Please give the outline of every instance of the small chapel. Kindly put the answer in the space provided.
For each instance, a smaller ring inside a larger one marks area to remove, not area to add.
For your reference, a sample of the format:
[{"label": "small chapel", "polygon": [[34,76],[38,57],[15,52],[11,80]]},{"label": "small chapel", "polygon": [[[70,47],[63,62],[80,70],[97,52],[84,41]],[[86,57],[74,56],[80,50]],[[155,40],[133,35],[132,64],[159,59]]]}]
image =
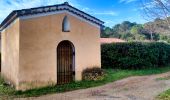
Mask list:
[{"label": "small chapel", "polygon": [[100,34],[104,22],[76,8],[72,6],[67,2],[66,3],[49,6],[18,10],[15,10],[8,15],[0,25],[1,41],[1,73],[6,82],[14,86],[18,90],[25,90],[34,88],[38,87],[47,86],[51,84],[55,84],[59,85],[63,84],[67,84],[73,81],[80,81],[82,78],[82,71],[87,68],[90,68],[96,66],[100,68],[101,66]]}]

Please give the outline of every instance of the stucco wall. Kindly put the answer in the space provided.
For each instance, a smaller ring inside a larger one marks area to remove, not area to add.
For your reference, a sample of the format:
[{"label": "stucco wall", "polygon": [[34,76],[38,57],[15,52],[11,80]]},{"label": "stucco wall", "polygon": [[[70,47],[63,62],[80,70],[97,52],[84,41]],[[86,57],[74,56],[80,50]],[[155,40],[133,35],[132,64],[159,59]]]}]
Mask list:
[{"label": "stucco wall", "polygon": [[[68,40],[74,44],[75,50],[75,77],[76,81],[81,80],[81,74],[82,70],[88,67],[98,66],[99,67],[101,66],[100,51],[100,28],[95,26],[67,13],[44,16],[34,18],[30,18],[22,19],[24,18],[19,18],[14,22],[7,28],[3,30],[1,35],[2,39],[1,42],[2,49],[2,54],[1,58],[2,60],[1,67],[2,65],[2,74],[6,80],[11,82],[15,85],[17,90],[29,89],[32,88],[52,84],[56,84],[57,80],[57,54],[56,50],[59,43],[64,40]],[[67,15],[71,24],[71,28],[70,32],[62,32],[62,22],[65,15]]]},{"label": "stucco wall", "polygon": [[12,24],[2,31],[1,36],[1,47],[2,45],[1,52],[1,73],[2,75],[8,83],[11,83],[16,86],[18,85],[18,80],[17,76],[18,76],[19,58],[19,19],[16,19]]},{"label": "stucco wall", "polygon": [[[66,13],[61,13],[63,14],[52,15],[41,17],[34,18],[30,19],[22,19],[21,21],[20,48],[20,62],[19,73],[20,73],[19,77],[20,87],[23,88],[25,87],[25,83],[30,83],[33,87],[41,84],[42,85],[46,85],[47,81],[49,82],[47,83],[56,83],[57,79],[57,56],[56,52],[57,46],[62,40],[68,40],[72,42],[74,44],[75,48],[75,68],[76,74],[75,79],[77,80],[81,80],[81,74],[82,70],[88,67],[97,66],[101,67],[100,54],[100,40],[99,42],[100,34],[100,29],[96,27],[73,16]],[[62,21],[65,15],[67,15],[70,21],[71,25],[71,31],[69,32],[62,32]]]}]

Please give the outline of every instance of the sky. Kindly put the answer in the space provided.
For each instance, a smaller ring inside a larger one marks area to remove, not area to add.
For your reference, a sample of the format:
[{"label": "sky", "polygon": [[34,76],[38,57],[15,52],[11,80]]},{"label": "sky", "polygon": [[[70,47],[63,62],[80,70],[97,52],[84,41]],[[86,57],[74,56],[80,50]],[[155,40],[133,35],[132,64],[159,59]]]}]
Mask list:
[{"label": "sky", "polygon": [[127,21],[136,22],[142,24],[146,22],[146,21],[142,16],[140,4],[139,0],[0,0],[0,23],[14,10],[16,10],[28,8],[43,6],[59,4],[63,3],[67,1],[71,5],[93,16],[105,22],[105,26],[113,27],[116,24],[122,23],[123,21]]}]

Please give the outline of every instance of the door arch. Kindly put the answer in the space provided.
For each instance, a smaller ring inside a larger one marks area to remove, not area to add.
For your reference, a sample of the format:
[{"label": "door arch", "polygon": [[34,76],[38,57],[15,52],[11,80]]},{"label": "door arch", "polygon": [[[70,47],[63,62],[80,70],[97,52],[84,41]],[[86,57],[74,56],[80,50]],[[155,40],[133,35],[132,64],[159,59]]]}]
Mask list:
[{"label": "door arch", "polygon": [[57,47],[57,84],[64,84],[69,83],[73,81],[75,76],[75,50],[74,45],[69,41],[65,40],[61,42],[60,42]]}]

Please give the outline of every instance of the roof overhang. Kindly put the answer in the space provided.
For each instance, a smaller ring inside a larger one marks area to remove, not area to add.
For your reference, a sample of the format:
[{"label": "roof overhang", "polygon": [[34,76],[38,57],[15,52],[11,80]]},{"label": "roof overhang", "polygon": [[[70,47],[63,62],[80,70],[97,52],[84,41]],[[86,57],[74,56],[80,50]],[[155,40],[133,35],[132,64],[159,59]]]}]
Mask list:
[{"label": "roof overhang", "polygon": [[21,17],[34,16],[32,15],[44,14],[49,13],[62,11],[66,11],[70,13],[74,14],[90,22],[99,26],[103,26],[104,22],[84,12],[74,7],[73,7],[66,2],[62,4],[49,6],[41,7],[26,9],[19,10],[15,10],[9,14],[1,24],[0,27],[0,31],[2,31],[4,29],[13,22],[16,18]]}]

